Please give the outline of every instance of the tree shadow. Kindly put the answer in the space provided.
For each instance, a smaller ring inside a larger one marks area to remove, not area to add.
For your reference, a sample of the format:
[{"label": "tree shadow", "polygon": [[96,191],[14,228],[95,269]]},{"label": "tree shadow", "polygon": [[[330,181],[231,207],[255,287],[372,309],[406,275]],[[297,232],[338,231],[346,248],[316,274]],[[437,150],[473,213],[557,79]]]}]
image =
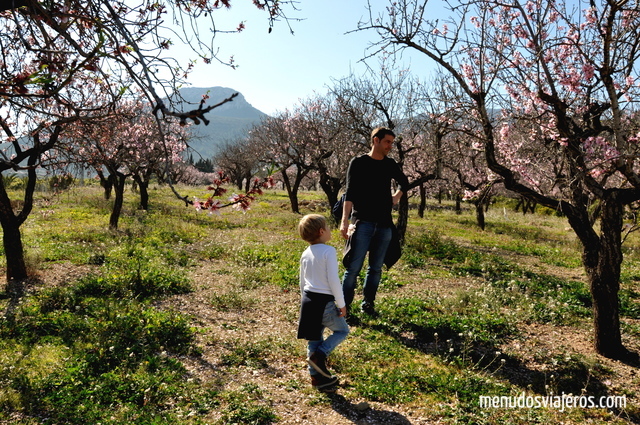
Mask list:
[{"label": "tree shadow", "polygon": [[5,317],[9,324],[13,324],[15,320],[16,310],[20,304],[20,302],[26,293],[28,285],[29,286],[38,282],[34,278],[22,280],[15,279],[11,279],[7,281],[4,294],[1,294],[0,297],[9,299],[5,311]]},{"label": "tree shadow", "polygon": [[379,424],[383,424],[403,425],[412,423],[406,417],[396,412],[372,408],[369,406],[364,406],[359,403],[355,404],[348,400],[342,395],[335,393],[328,393],[327,395],[331,401],[331,407],[338,413],[347,419],[358,425]]},{"label": "tree shadow", "polygon": [[[361,318],[357,321],[359,327],[368,328],[381,332],[394,338],[407,347],[438,358],[447,363],[453,361],[458,366],[493,376],[525,391],[544,396],[557,395],[592,396],[597,399],[612,395],[606,382],[611,373],[605,366],[594,365],[579,356],[562,356],[558,353],[549,352],[547,359],[548,363],[545,368],[533,368],[517,357],[500,352],[497,343],[489,343],[482,341],[466,341],[461,339],[457,333],[446,327],[424,327],[413,325],[400,330],[397,326],[378,319],[368,320]],[[615,408],[607,409],[624,416],[633,423],[640,423],[640,411]],[[633,367],[639,367],[636,353],[630,353],[629,357],[619,361]],[[443,339],[439,341],[433,335],[440,335]],[[441,341],[450,341],[447,346]]]},{"label": "tree shadow", "polygon": [[[359,425],[374,425],[381,424],[404,425],[410,425],[412,422],[400,413],[391,411],[373,408],[367,404],[364,407],[362,403],[354,403],[346,399],[343,395],[336,393],[325,393],[331,403],[331,407],[334,411],[353,423]],[[198,373],[209,372],[219,377],[211,384],[217,391],[223,391],[228,388],[229,380],[224,378],[221,374],[221,370],[226,367],[212,363],[201,356],[192,356],[191,360],[198,369]],[[279,371],[272,367],[266,367],[261,369],[270,375],[275,375]]]}]

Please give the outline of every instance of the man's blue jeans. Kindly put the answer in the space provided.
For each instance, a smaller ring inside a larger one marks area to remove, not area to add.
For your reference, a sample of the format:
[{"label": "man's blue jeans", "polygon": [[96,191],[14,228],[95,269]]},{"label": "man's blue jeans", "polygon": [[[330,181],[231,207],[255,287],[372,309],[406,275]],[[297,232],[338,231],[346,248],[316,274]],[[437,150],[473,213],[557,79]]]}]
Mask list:
[{"label": "man's blue jeans", "polygon": [[[332,334],[325,339],[308,341],[308,356],[317,351],[320,351],[327,356],[347,337],[350,331],[349,327],[346,321],[345,317],[339,317],[337,307],[335,302],[328,302],[323,315],[322,325],[332,331]],[[309,372],[312,376],[319,373],[309,365]]]},{"label": "man's blue jeans", "polygon": [[363,266],[367,252],[369,253],[368,266],[363,289],[363,303],[373,303],[376,297],[377,290],[381,279],[382,269],[386,252],[392,237],[392,231],[391,227],[383,227],[373,222],[359,221],[358,220],[355,231],[351,238],[350,257],[350,262],[346,268],[343,278],[343,289],[347,306],[350,306],[354,298],[356,283],[359,274]]}]

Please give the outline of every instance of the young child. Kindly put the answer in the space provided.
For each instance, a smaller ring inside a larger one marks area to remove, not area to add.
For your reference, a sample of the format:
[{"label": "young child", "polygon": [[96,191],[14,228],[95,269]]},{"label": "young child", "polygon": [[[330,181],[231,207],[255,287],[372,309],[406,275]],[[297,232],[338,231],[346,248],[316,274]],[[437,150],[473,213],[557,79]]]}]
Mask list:
[{"label": "young child", "polygon": [[[307,241],[310,245],[303,253],[300,260],[300,278],[301,300],[300,316],[298,330],[298,338],[308,340],[308,362],[312,386],[320,391],[329,392],[335,391],[339,379],[327,369],[326,362],[327,356],[348,336],[349,328],[345,320],[346,312],[346,306],[340,278],[338,274],[338,266],[336,249],[326,244],[331,238],[331,232],[325,217],[315,214],[303,216],[298,226],[299,233],[303,240]],[[333,333],[324,340],[323,335],[325,328],[330,329]]]}]

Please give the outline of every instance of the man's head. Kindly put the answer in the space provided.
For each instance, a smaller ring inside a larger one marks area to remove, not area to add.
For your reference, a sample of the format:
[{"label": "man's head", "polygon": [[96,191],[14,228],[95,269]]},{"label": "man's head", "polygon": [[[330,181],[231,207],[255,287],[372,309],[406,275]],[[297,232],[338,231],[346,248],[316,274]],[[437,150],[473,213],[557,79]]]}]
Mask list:
[{"label": "man's head", "polygon": [[373,147],[374,141],[376,138],[380,140],[384,139],[386,136],[390,136],[394,138],[394,140],[396,136],[394,132],[390,129],[386,127],[377,127],[372,131],[370,140]]},{"label": "man's head", "polygon": [[391,129],[384,127],[378,127],[372,131],[371,136],[371,151],[369,155],[373,158],[378,160],[382,159],[387,156],[393,147],[393,143],[395,139],[395,133]]}]

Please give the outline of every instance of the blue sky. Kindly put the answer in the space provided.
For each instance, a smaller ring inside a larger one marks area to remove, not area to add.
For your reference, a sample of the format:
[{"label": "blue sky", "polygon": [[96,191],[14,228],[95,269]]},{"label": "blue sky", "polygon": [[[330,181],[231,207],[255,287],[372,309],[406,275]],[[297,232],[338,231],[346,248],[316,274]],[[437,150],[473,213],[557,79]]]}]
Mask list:
[{"label": "blue sky", "polygon": [[[286,22],[277,22],[269,35],[266,14],[253,6],[249,0],[234,0],[230,10],[219,10],[215,18],[218,28],[235,28],[243,20],[247,29],[238,34],[219,34],[214,41],[219,48],[219,57],[225,59],[233,55],[238,67],[234,70],[216,62],[208,65],[199,63],[188,80],[192,87],[224,86],[240,91],[253,106],[268,114],[290,108],[300,100],[311,96],[314,92],[325,93],[332,80],[345,77],[352,73],[361,76],[366,67],[359,61],[367,54],[366,49],[377,36],[372,30],[345,34],[357,28],[358,21],[368,15],[366,0],[301,0],[297,5],[298,11],[289,12],[291,17],[304,19],[300,21],[291,20],[290,25],[295,33],[292,35]],[[377,11],[383,11],[387,0],[370,0]],[[371,66],[377,66],[377,59],[370,59]],[[176,45],[170,52],[172,56],[176,56]]]}]

